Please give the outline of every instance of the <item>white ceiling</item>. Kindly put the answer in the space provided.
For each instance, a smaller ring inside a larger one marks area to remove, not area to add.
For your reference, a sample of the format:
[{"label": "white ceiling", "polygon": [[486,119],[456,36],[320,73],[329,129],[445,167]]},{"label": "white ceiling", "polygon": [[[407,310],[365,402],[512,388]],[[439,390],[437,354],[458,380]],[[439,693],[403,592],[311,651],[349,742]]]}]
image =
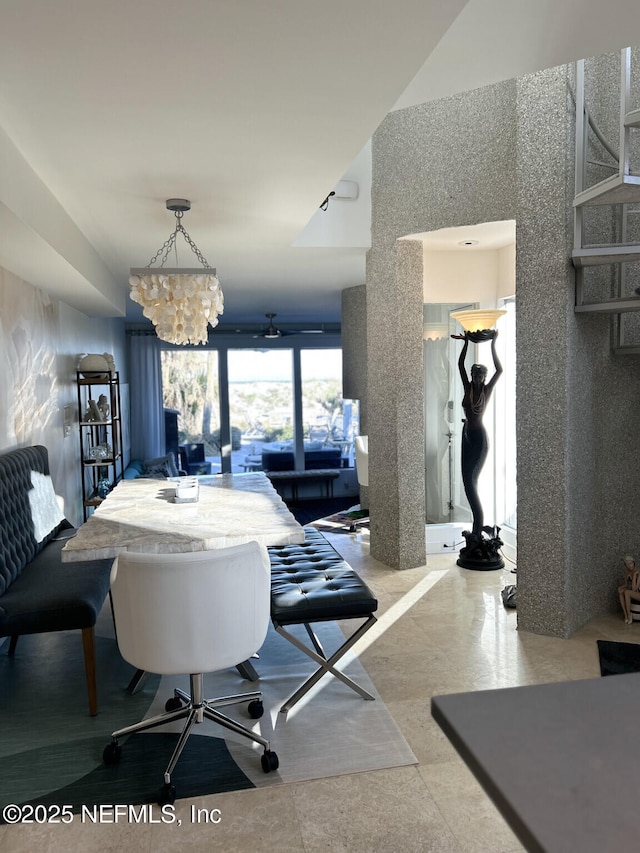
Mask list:
[{"label": "white ceiling", "polygon": [[516,243],[516,224],[514,220],[499,221],[482,223],[468,226],[447,228],[410,235],[402,239],[418,240],[422,242],[427,251],[462,251],[466,252],[481,251],[494,251]]},{"label": "white ceiling", "polygon": [[[305,227],[329,192],[343,176],[367,184],[367,159],[360,154],[387,111],[640,40],[640,20],[636,2],[493,0],[397,0],[372,4],[369,0],[272,0],[107,0],[0,0],[0,264],[93,315],[139,317],[138,308],[126,298],[128,268],[144,266],[172,231],[174,217],[164,209],[166,197],[190,198],[193,209],[183,218],[186,229],[219,276],[225,293],[225,323],[260,322],[267,311],[276,311],[280,322],[338,321],[341,289],[364,282],[365,241],[304,237]],[[327,222],[345,211],[336,200],[329,205]],[[193,265],[187,247],[179,246],[179,264]],[[357,216],[368,216],[367,195],[357,207]]]}]

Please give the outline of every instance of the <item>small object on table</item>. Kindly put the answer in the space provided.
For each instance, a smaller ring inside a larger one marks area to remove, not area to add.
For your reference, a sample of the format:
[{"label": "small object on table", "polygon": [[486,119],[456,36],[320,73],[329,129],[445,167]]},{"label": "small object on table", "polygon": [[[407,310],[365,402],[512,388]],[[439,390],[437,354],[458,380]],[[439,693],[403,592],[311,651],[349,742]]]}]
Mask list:
[{"label": "small object on table", "polygon": [[194,477],[180,478],[176,486],[174,501],[176,503],[194,503],[198,501],[199,497],[199,485],[198,480]]}]

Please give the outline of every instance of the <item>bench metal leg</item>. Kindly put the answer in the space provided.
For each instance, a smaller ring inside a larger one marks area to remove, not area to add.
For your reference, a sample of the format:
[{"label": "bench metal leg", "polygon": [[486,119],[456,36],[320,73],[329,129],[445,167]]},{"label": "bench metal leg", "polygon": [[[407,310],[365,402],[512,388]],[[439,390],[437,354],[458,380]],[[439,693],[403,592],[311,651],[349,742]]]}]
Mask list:
[{"label": "bench metal leg", "polygon": [[249,659],[235,666],[237,670],[244,679],[253,682],[259,681],[259,675]]},{"label": "bench metal leg", "polygon": [[280,708],[280,712],[286,714],[326,673],[330,673],[347,685],[366,700],[372,700],[376,698],[343,673],[335,668],[335,665],[343,656],[377,621],[372,613],[366,620],[345,642],[331,657],[327,658],[309,624],[303,623],[308,633],[314,637],[313,644],[320,653],[311,649],[289,632],[280,624],[274,621],[274,626],[277,632],[283,636],[318,664],[319,668],[310,677]]},{"label": "bench metal leg", "polygon": [[146,671],[139,669],[137,669],[129,684],[126,689],[126,692],[131,695],[135,694],[139,689],[141,689],[148,675]]}]

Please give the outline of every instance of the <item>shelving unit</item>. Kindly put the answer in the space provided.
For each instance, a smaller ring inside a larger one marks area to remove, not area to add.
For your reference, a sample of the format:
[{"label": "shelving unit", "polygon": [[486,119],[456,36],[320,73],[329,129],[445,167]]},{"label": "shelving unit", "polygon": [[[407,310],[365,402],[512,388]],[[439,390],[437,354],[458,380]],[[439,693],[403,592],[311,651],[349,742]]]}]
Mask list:
[{"label": "shelving unit", "polygon": [[[77,379],[82,495],[84,519],[101,503],[105,495],[123,477],[122,433],[119,373],[78,372]],[[105,404],[108,410],[105,418]]]}]

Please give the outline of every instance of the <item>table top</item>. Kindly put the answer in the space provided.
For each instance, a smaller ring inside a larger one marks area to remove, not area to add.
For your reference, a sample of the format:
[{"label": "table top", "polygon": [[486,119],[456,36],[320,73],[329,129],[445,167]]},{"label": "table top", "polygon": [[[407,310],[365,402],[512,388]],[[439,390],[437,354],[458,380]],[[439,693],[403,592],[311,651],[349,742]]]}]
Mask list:
[{"label": "table top", "polygon": [[634,760],[640,714],[640,673],[584,680],[433,697],[431,709],[435,719],[528,851],[543,853],[616,853],[638,849],[638,795],[640,791],[640,761]]},{"label": "table top", "polygon": [[124,551],[155,553],[171,553],[215,549],[255,540],[267,546],[304,543],[304,532],[263,472],[199,477],[199,500],[194,503],[177,503],[173,501],[176,485],[168,480],[147,479],[121,480],[79,530],[75,537],[67,542],[61,552],[63,562],[111,558]]}]

